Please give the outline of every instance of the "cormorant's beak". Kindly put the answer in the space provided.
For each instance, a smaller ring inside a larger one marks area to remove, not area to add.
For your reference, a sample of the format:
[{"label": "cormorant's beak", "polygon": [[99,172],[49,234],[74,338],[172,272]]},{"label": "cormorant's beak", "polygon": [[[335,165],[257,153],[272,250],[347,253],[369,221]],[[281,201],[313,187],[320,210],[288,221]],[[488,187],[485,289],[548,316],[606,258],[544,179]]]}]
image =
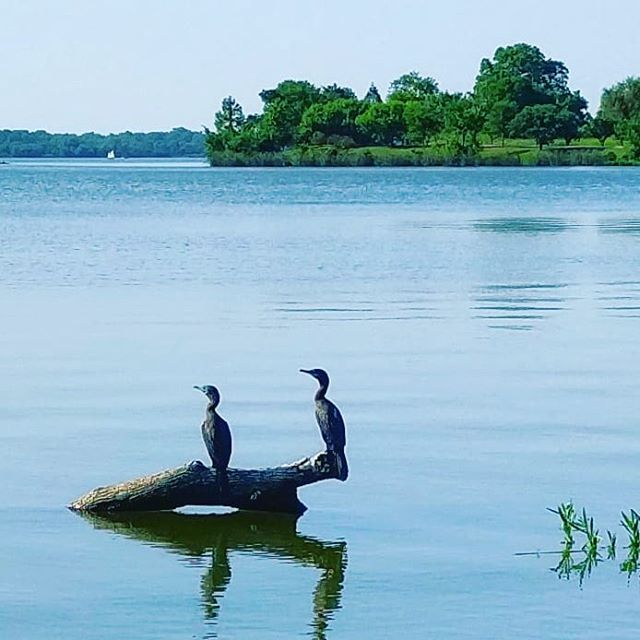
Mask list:
[{"label": "cormorant's beak", "polygon": [[204,389],[202,387],[195,385],[194,384],[193,388],[198,390],[204,393]]},{"label": "cormorant's beak", "polygon": [[311,371],[310,370],[300,369],[299,371],[307,374],[312,375]]}]

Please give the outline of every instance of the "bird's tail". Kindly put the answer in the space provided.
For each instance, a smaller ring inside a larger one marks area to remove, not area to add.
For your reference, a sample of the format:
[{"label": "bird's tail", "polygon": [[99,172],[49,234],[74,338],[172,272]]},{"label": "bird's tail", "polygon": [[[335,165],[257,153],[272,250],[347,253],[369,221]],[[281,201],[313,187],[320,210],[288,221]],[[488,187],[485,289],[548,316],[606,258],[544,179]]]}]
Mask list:
[{"label": "bird's tail", "polygon": [[223,468],[216,468],[216,480],[219,492],[222,496],[226,496],[229,491],[229,486],[227,470]]},{"label": "bird's tail", "polygon": [[336,466],[338,474],[338,480],[344,481],[347,479],[349,472],[348,466],[344,450],[335,451]]}]

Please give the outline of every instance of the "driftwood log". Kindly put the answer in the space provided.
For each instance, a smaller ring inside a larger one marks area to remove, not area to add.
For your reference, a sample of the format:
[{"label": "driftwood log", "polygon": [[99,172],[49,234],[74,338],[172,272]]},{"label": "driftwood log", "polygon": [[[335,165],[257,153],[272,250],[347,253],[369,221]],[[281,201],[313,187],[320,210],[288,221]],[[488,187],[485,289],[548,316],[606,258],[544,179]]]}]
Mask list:
[{"label": "driftwood log", "polygon": [[301,515],[307,509],[297,496],[297,488],[323,480],[338,477],[335,456],[329,452],[323,452],[287,465],[262,469],[228,469],[228,483],[223,494],[217,481],[216,470],[206,466],[200,461],[194,461],[179,467],[118,484],[97,488],[73,501],[69,506],[70,510],[97,513],[103,512],[150,511],[170,510],[189,505],[225,506],[248,510],[279,512]]}]

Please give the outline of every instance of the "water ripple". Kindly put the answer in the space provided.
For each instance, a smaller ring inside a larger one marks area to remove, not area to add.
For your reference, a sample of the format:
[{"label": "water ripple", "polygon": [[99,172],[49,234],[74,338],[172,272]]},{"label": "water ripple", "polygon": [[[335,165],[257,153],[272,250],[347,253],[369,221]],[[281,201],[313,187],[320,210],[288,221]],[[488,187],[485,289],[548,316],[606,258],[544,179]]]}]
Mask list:
[{"label": "water ripple", "polygon": [[[481,312],[473,314],[473,318],[493,321],[500,320],[500,324],[493,322],[488,328],[508,328],[516,330],[530,330],[536,326],[536,321],[541,321],[556,313],[567,309],[567,296],[549,296],[548,291],[566,289],[567,283],[514,283],[485,285],[475,294],[475,304],[471,306],[472,311]],[[528,322],[514,322],[523,320]]]}]

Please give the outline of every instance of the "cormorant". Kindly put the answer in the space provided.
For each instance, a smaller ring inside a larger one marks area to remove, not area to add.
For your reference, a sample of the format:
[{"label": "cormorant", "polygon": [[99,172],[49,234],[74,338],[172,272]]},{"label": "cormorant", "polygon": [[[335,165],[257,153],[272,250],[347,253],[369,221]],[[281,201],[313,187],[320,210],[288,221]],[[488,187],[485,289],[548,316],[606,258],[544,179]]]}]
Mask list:
[{"label": "cormorant", "polygon": [[325,370],[320,369],[300,370],[302,372],[310,375],[318,381],[319,387],[315,395],[315,416],[328,452],[332,452],[335,456],[338,478],[343,481],[347,479],[348,473],[348,467],[344,451],[346,443],[345,427],[343,419],[339,410],[331,401],[326,398],[326,394],[329,384],[329,377]]},{"label": "cormorant", "polygon": [[205,419],[202,424],[201,429],[204,442],[217,474],[217,481],[221,491],[228,482],[227,470],[232,450],[232,439],[229,424],[215,411],[220,401],[220,395],[218,389],[210,384],[203,386],[193,386],[205,394],[209,402],[206,410]]}]

